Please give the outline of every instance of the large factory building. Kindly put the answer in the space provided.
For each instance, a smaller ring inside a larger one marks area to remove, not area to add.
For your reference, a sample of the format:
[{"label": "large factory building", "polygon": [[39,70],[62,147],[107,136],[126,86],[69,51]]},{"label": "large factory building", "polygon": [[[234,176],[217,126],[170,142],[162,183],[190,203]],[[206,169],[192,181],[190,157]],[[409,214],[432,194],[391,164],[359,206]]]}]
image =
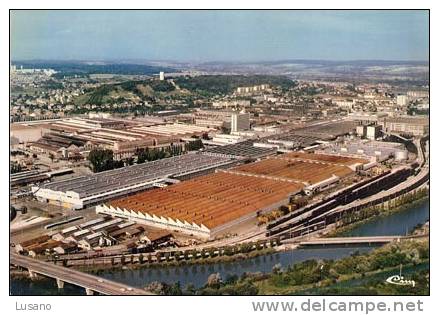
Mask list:
[{"label": "large factory building", "polygon": [[194,153],[190,153],[184,155],[168,158],[146,163],[134,165],[114,170],[107,171],[87,176],[82,176],[69,179],[32,187],[32,192],[39,201],[45,202],[73,209],[80,209],[86,206],[96,204],[107,200],[150,188],[161,184],[168,181],[176,182],[178,179],[190,177],[199,174],[203,174],[214,171],[217,168],[229,167],[238,161],[229,158],[216,156],[211,156]]},{"label": "large factory building", "polygon": [[253,218],[258,214],[276,209],[289,202],[290,197],[302,191],[312,194],[337,182],[343,177],[353,174],[363,164],[368,160],[339,156],[298,153],[291,153],[275,157],[271,157],[258,162],[243,165],[230,169],[222,169],[213,174],[197,177],[187,181],[161,188],[142,192],[129,196],[111,201],[96,207],[96,212],[132,220],[145,225],[177,231],[204,238],[213,238],[231,227]]}]

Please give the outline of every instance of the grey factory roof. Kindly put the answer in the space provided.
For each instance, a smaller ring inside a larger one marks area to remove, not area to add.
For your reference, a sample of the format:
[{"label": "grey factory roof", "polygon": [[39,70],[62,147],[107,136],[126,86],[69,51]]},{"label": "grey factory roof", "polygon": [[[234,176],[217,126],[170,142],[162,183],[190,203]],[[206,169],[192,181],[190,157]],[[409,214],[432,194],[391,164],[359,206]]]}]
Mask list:
[{"label": "grey factory roof", "polygon": [[344,135],[355,130],[357,123],[352,121],[337,121],[335,122],[326,123],[315,125],[309,126],[299,129],[294,130],[290,133],[297,135],[305,136],[310,137],[315,137],[321,140],[329,140],[337,137],[338,136]]},{"label": "grey factory roof", "polygon": [[297,135],[292,132],[290,133],[286,133],[267,139],[266,142],[269,142],[276,143],[276,141],[288,141],[293,142],[295,143],[295,147],[307,147],[321,140],[321,138],[313,136],[299,135]]},{"label": "grey factory roof", "polygon": [[177,156],[140,164],[129,166],[114,170],[106,171],[86,176],[82,176],[57,182],[54,182],[43,185],[42,188],[63,192],[72,191],[78,193],[81,198],[83,198],[110,191],[165,178],[168,176],[175,176],[217,166],[225,165],[233,162],[229,157],[213,156],[198,154],[184,154],[186,155]]},{"label": "grey factory roof", "polygon": [[242,157],[260,157],[270,155],[276,151],[271,148],[267,148],[257,147],[253,146],[253,141],[244,141],[244,142],[211,148],[205,150],[203,154],[210,154],[215,155],[215,154],[227,156]]}]

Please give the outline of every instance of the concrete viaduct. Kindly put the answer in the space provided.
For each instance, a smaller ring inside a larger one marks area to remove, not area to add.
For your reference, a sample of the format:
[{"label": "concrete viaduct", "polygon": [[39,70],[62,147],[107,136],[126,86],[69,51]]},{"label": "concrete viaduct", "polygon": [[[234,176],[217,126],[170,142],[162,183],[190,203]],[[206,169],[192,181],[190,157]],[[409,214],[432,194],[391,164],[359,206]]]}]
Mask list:
[{"label": "concrete viaduct", "polygon": [[56,281],[58,288],[63,288],[65,283],[69,283],[84,288],[87,295],[92,295],[95,293],[99,293],[105,295],[154,295],[154,294],[138,288],[133,288],[127,285],[105,279],[89,274],[50,263],[25,256],[15,253],[11,253],[10,258],[10,264],[22,268],[27,269],[31,278],[32,278],[39,274],[47,277],[54,278]]}]

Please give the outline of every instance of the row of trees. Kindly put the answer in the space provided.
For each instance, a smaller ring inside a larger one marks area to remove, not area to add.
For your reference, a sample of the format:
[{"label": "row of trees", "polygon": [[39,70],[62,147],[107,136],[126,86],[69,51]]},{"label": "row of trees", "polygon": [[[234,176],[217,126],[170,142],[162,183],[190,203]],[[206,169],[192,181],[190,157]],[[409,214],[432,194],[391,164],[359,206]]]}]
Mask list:
[{"label": "row of trees", "polygon": [[[388,272],[389,268],[399,268],[400,265],[409,266],[428,264],[429,256],[429,249],[428,242],[405,242],[386,246],[365,254],[355,253],[348,257],[336,260],[309,260],[297,263],[284,268],[279,264],[274,266],[272,272],[267,274],[257,273],[245,273],[241,276],[231,275],[224,280],[219,273],[214,273],[209,276],[205,285],[200,288],[195,288],[191,283],[183,289],[179,282],[169,285],[158,282],[151,282],[146,289],[160,295],[243,295],[270,294],[287,293],[290,288],[291,293],[299,292],[299,294],[308,292],[302,288],[306,286],[311,289],[314,294],[321,292],[332,292],[330,288],[336,289],[337,294],[349,293],[356,294],[360,292],[382,292],[381,294],[395,290],[412,294],[423,292],[428,293],[429,281],[428,273],[425,272],[411,276],[416,282],[416,287],[408,286],[395,289],[397,286],[386,285],[381,274],[376,282],[370,283],[368,279],[374,278],[372,274],[378,272]],[[355,279],[358,283],[364,279],[369,282],[363,286],[358,286],[355,290],[351,290],[354,285],[343,279]],[[343,280],[347,284],[342,286]]]},{"label": "row of trees", "polygon": [[[185,151],[197,150],[203,147],[203,143],[200,139],[196,139],[185,144],[184,148],[181,146],[172,146],[164,148],[151,148],[153,149],[146,148],[137,150],[136,155],[138,164],[170,157],[180,155]],[[135,161],[131,158],[124,160],[114,160],[113,155],[113,151],[109,149],[94,149],[90,151],[88,158],[91,164],[92,169],[95,173],[122,167],[125,165],[132,165]]]},{"label": "row of trees", "polygon": [[230,295],[234,296],[245,295],[254,295],[258,294],[258,289],[252,282],[253,279],[249,275],[245,274],[241,277],[234,275],[228,276],[224,281],[221,277],[219,273],[214,273],[209,276],[205,285],[201,288],[197,288],[191,283],[187,284],[183,289],[179,281],[171,285],[159,282],[151,282],[145,289],[156,294],[161,295]]},{"label": "row of trees", "polygon": [[347,213],[344,214],[341,221],[341,225],[348,225],[352,223],[358,222],[372,217],[377,216],[384,212],[400,207],[417,200],[428,196],[428,192],[429,192],[427,188],[422,188],[417,190],[400,196],[393,199],[389,201],[387,205],[383,203],[377,205],[364,208],[358,211]]},{"label": "row of trees", "polygon": [[[209,258],[223,256],[231,256],[239,254],[246,254],[255,251],[257,251],[280,245],[280,239],[273,239],[266,242],[265,241],[257,242],[251,242],[228,246],[222,247],[215,247],[198,250],[192,250],[169,252],[157,252],[155,255],[157,261],[173,261],[192,260]],[[154,261],[151,254],[145,255],[141,254],[139,257],[139,263],[151,263]]]},{"label": "row of trees", "polygon": [[93,172],[95,173],[114,169],[119,168],[124,166],[124,162],[120,160],[114,160],[113,155],[113,151],[108,149],[94,149],[89,152],[88,159],[91,164]]},{"label": "row of trees", "polygon": [[21,164],[17,163],[13,161],[10,164],[10,174],[13,174],[18,173],[22,171],[23,171],[23,166],[22,168]]},{"label": "row of trees", "polygon": [[183,148],[180,146],[169,146],[171,147],[163,148],[158,148],[148,149],[150,148],[141,149],[137,150],[137,163],[139,164],[143,163],[147,161],[153,161],[173,156],[180,155],[183,153]]},{"label": "row of trees", "polygon": [[182,146],[176,146],[174,145],[169,147],[163,148],[155,148],[151,149],[147,148],[137,150],[136,154],[137,156],[137,164],[143,163],[147,161],[153,161],[174,156],[182,155],[185,151],[190,151],[197,150],[203,148],[202,140],[197,139],[184,144],[184,150]]}]

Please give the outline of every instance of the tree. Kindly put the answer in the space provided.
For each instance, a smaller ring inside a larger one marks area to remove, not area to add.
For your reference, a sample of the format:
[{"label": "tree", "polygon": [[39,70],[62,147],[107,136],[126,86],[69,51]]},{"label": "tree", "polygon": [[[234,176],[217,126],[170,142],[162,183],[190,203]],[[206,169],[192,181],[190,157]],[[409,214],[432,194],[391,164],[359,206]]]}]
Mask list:
[{"label": "tree", "polygon": [[239,277],[235,274],[233,275],[229,275],[224,282],[225,285],[231,285],[236,283],[239,279]]},{"label": "tree", "polygon": [[108,149],[92,149],[88,155],[88,159],[91,163],[93,172],[100,172],[117,168],[123,167],[124,165],[123,161],[115,161],[113,158],[113,151]]},{"label": "tree", "polygon": [[182,255],[182,252],[180,251],[176,251],[174,254],[175,259],[178,261],[182,258],[179,257]]},{"label": "tree", "polygon": [[258,289],[254,284],[248,281],[246,281],[242,283],[238,283],[234,288],[234,295],[257,295],[259,290]]},{"label": "tree", "polygon": [[145,259],[144,255],[142,254],[140,254],[138,260],[139,258],[139,263],[142,264],[144,263]]},{"label": "tree", "polygon": [[187,284],[184,291],[185,291],[185,294],[190,295],[194,295],[196,293],[196,289],[194,285],[192,283],[188,283],[190,284]]},{"label": "tree", "polygon": [[188,151],[198,150],[204,147],[201,139],[198,139],[191,141],[185,144],[185,150]]},{"label": "tree", "polygon": [[231,256],[234,254],[234,248],[230,246],[226,246],[224,249],[224,255]]},{"label": "tree", "polygon": [[168,287],[166,291],[167,295],[182,295],[183,293],[181,286],[179,281],[175,282],[177,283],[172,284],[174,285]]},{"label": "tree", "polygon": [[193,249],[195,250],[191,250],[190,254],[192,255],[192,259],[197,259],[197,254],[198,254],[197,250]]},{"label": "tree", "polygon": [[134,159],[131,157],[129,158],[124,161],[125,165],[125,166],[129,166],[134,164]]},{"label": "tree", "polygon": [[19,164],[15,162],[11,162],[10,167],[10,173],[13,174],[18,173],[22,171],[22,166]]}]

